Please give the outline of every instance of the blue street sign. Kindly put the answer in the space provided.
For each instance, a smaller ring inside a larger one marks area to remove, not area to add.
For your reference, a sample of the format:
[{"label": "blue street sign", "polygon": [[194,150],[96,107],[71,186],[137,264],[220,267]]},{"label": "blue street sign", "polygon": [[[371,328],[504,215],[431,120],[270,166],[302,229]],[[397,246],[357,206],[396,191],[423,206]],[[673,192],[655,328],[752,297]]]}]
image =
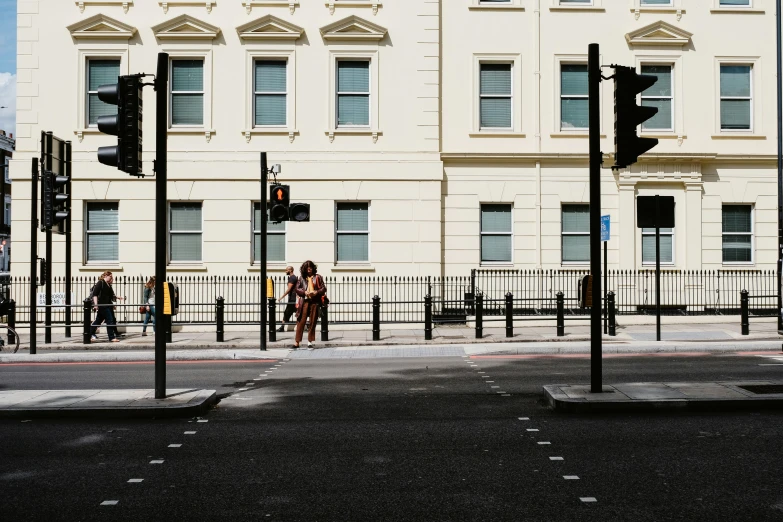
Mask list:
[{"label": "blue street sign", "polygon": [[610,241],[610,215],[605,215],[601,217],[601,242]]}]

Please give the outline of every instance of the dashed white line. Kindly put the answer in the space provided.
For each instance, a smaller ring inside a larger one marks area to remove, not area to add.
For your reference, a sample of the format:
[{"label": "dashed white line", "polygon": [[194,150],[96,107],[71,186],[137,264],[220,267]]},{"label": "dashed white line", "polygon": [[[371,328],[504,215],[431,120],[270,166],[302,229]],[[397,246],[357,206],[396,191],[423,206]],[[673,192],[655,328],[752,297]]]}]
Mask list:
[{"label": "dashed white line", "polygon": [[552,442],[544,441],[540,441],[536,443],[539,445],[550,445],[551,443]]},{"label": "dashed white line", "polygon": [[566,475],[562,477],[566,480],[579,480],[579,477],[575,475]]},{"label": "dashed white line", "polygon": [[116,505],[118,504],[118,500],[106,500],[100,503],[101,506],[111,506]]},{"label": "dashed white line", "polygon": [[522,421],[526,421],[529,420],[529,417],[519,417],[518,420]]},{"label": "dashed white line", "polygon": [[532,432],[538,432],[539,430],[540,429],[529,428],[525,431]]},{"label": "dashed white line", "polygon": [[[494,389],[496,388],[500,388],[500,386],[494,385],[496,386],[492,386],[490,387]],[[494,382],[492,381],[487,381],[490,382]]]},{"label": "dashed white line", "polygon": [[196,434],[196,431],[185,431],[184,434],[187,435],[192,435]]},{"label": "dashed white line", "polygon": [[206,423],[209,421],[205,419],[200,419],[196,421],[199,423]]},{"label": "dashed white line", "polygon": [[489,381],[485,381],[488,383],[493,383],[496,381],[491,380]]},{"label": "dashed white line", "polygon": [[169,444],[168,447],[171,448],[178,448],[182,446],[182,444]]},{"label": "dashed white line", "polygon": [[594,497],[580,497],[580,501],[585,502],[597,502],[597,499]]},{"label": "dashed white line", "polygon": [[164,462],[165,461],[161,459],[159,460],[152,460],[151,459],[150,464],[163,464]]},{"label": "dashed white line", "polygon": [[134,478],[127,480],[128,483],[140,483],[145,479]]},{"label": "dashed white line", "polygon": [[548,458],[552,461],[562,461],[565,459],[562,457],[556,456],[552,456]]}]

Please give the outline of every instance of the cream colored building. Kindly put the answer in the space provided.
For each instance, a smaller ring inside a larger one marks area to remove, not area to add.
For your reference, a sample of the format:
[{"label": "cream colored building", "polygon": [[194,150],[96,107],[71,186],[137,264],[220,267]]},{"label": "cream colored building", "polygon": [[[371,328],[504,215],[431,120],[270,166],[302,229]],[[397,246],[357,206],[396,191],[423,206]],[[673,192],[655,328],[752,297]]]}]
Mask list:
[{"label": "cream colored building", "polygon": [[[154,178],[137,179],[96,162],[96,149],[115,140],[96,131],[95,118],[112,110],[97,102],[95,89],[120,74],[154,72],[158,51],[170,54],[169,177],[170,221],[169,272],[240,276],[259,270],[254,205],[260,198],[259,151],[283,166],[279,180],[291,186],[292,200],[311,203],[311,222],[272,227],[269,266],[273,271],[312,257],[324,274],[409,275],[466,275],[472,267],[533,268],[588,267],[585,210],[588,199],[586,64],[588,43],[600,43],[601,63],[631,65],[660,79],[642,98],[660,111],[641,131],[661,142],[629,170],[602,169],[602,212],[611,215],[610,268],[640,269],[652,259],[651,237],[635,226],[635,196],[654,194],[675,196],[677,226],[662,237],[664,265],[676,269],[774,268],[776,260],[776,139],[775,16],[773,0],[168,0],[18,0],[17,151],[10,166],[14,183],[14,274],[28,274],[30,159],[37,154],[41,129],[73,142],[73,208],[74,274],[93,274],[107,268],[130,275],[154,273]],[[613,150],[613,82],[601,84],[601,145],[608,168]],[[153,173],[155,94],[146,88],[144,111],[144,172]],[[62,240],[55,237],[55,274],[62,274]]]}]

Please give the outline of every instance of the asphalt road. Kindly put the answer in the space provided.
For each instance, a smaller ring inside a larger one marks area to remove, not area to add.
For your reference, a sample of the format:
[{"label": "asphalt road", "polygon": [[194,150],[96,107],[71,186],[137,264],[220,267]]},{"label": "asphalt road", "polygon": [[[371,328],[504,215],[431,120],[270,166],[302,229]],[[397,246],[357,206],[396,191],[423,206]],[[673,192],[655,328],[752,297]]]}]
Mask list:
[{"label": "asphalt road", "polygon": [[[780,438],[783,416],[780,412],[575,416],[552,413],[542,405],[542,384],[589,382],[589,359],[582,357],[490,357],[188,363],[168,364],[168,386],[217,388],[223,400],[202,419],[58,421],[54,420],[0,421],[0,520],[235,520],[241,517],[257,520],[715,520],[750,521],[783,520],[783,481],[781,477]],[[604,382],[780,379],[783,367],[770,357],[721,355],[683,356],[617,356],[604,359]],[[153,364],[0,365],[0,382],[4,388],[151,388]]]}]

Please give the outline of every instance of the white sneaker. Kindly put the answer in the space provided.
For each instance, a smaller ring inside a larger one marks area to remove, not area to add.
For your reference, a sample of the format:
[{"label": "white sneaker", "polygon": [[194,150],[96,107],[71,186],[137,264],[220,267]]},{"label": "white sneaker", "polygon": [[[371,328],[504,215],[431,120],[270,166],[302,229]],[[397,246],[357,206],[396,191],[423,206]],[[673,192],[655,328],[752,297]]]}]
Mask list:
[{"label": "white sneaker", "polygon": [[314,349],[313,348],[313,343],[309,342],[307,344],[307,348],[310,350]]},{"label": "white sneaker", "polygon": [[98,339],[97,335],[92,335],[91,337],[91,341],[97,341]]}]

